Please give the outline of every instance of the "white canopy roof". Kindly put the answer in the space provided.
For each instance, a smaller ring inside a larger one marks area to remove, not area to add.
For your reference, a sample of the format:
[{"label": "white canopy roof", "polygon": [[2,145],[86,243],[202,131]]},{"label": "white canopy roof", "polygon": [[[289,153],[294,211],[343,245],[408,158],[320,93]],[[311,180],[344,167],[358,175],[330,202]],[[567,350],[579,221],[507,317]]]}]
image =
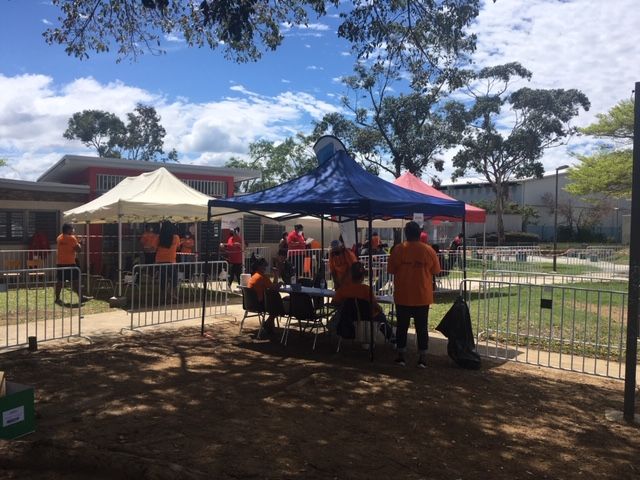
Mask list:
[{"label": "white canopy roof", "polygon": [[123,222],[158,221],[168,218],[178,222],[205,221],[207,217],[208,202],[211,198],[186,185],[163,167],[154,171],[145,173],[135,177],[128,177],[121,181],[118,185],[101,196],[83,205],[64,212],[65,221],[76,222],[107,223],[118,222],[119,216]]}]

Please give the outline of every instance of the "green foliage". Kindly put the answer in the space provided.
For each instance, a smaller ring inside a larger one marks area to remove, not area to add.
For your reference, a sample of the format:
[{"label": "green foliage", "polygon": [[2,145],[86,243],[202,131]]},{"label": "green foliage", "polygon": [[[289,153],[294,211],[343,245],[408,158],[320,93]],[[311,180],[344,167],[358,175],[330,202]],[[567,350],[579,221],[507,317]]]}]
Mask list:
[{"label": "green foliage", "polygon": [[546,148],[558,145],[575,131],[567,123],[579,113],[580,108],[588,110],[590,106],[589,99],[581,92],[574,89],[567,90],[561,89],[543,90],[524,87],[510,93],[508,89],[513,78],[530,79],[531,73],[516,62],[494,67],[485,68],[476,73],[469,73],[469,91],[473,102],[470,107],[459,109],[467,125],[461,144],[462,149],[453,157],[454,179],[463,176],[470,170],[481,174],[490,184],[496,195],[497,228],[501,244],[504,240],[504,227],[502,219],[508,182],[511,178],[540,177],[543,173],[543,166],[540,160]]},{"label": "green foliage", "polygon": [[[189,46],[223,50],[225,57],[237,62],[256,61],[266,51],[275,51],[284,39],[282,29],[289,25],[307,25],[311,17],[324,17],[329,7],[337,7],[342,3],[338,0],[286,0],[282,1],[242,0],[221,1],[217,0],[107,0],[101,1],[71,0],[52,0],[53,5],[59,8],[58,24],[46,30],[43,35],[48,44],[62,44],[68,54],[82,59],[87,58],[91,52],[101,53],[110,51],[116,45],[118,61],[145,53],[165,53],[161,45],[162,38],[170,34],[182,37]],[[342,19],[337,34],[352,43],[354,53],[361,58],[367,58],[382,51],[391,52],[396,60],[401,59],[406,68],[412,68],[419,57],[433,45],[441,45],[443,51],[470,51],[475,44],[475,36],[464,34],[463,29],[478,13],[480,0],[462,0],[383,2],[373,2],[366,0],[354,0],[347,11],[340,14]]]},{"label": "green foliage", "polygon": [[85,146],[94,148],[99,156],[103,157],[120,158],[121,156],[118,147],[120,140],[126,133],[126,128],[123,122],[113,113],[97,110],[86,110],[74,113],[68,122],[68,127],[64,133],[63,137],[70,140],[76,139],[81,141]]},{"label": "green foliage", "polygon": [[[440,2],[358,2],[339,31],[367,61],[358,62],[354,68],[354,74],[343,79],[350,93],[343,98],[343,104],[351,112],[349,117],[335,114],[325,117],[316,130],[317,135],[330,132],[342,139],[355,156],[377,169],[383,169],[398,178],[405,170],[419,176],[431,165],[438,171],[443,171],[442,151],[455,145],[464,126],[460,119],[458,105],[443,102],[448,92],[461,86],[466,74],[458,68],[469,61],[467,56],[475,49],[476,38],[467,29],[479,13],[479,1],[448,0]],[[409,87],[409,93],[393,96],[391,87],[398,83]],[[386,44],[380,49],[380,41]]]},{"label": "green foliage", "polygon": [[[539,235],[534,233],[522,232],[505,232],[505,239],[503,243],[507,245],[526,244],[537,244],[539,241]],[[499,237],[497,232],[486,233],[486,242],[489,244],[493,244],[497,243]],[[482,244],[483,234],[477,234],[472,237],[477,239],[478,243]]]},{"label": "green foliage", "polygon": [[566,190],[572,194],[584,196],[587,201],[598,202],[603,196],[617,198],[631,198],[632,186],[632,168],[633,162],[631,144],[633,139],[634,123],[634,103],[630,100],[623,100],[614,106],[605,114],[598,114],[596,123],[580,130],[582,134],[590,135],[613,142],[603,146],[594,154],[587,156],[579,155],[575,157],[581,162],[567,173],[571,182],[566,186]]},{"label": "green foliage", "polygon": [[125,158],[133,160],[154,161],[178,161],[177,152],[173,149],[165,158],[163,149],[164,139],[166,132],[160,123],[160,118],[154,107],[138,104],[133,112],[127,114],[128,121],[126,125],[113,113],[97,110],[86,110],[74,113],[69,120],[67,130],[63,133],[64,138],[71,140],[80,140],[85,146],[95,148],[98,155],[102,157]]},{"label": "green foliage", "polygon": [[252,143],[249,147],[249,160],[232,158],[224,166],[232,168],[247,168],[261,171],[261,178],[241,183],[238,187],[239,192],[254,192],[275,186],[298,177],[308,172],[317,166],[317,160],[312,148],[311,138],[299,133],[294,137],[290,137],[281,143],[271,142],[264,140]]}]

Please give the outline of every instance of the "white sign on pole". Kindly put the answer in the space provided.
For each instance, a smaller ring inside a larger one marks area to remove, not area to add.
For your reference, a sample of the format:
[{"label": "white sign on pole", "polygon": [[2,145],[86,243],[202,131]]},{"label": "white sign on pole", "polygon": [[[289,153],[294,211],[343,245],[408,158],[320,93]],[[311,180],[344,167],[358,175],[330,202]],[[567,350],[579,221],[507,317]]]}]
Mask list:
[{"label": "white sign on pole", "polygon": [[424,214],[422,213],[414,213],[413,216],[413,221],[414,221],[422,228],[424,224]]},{"label": "white sign on pole", "polygon": [[227,229],[232,230],[237,227],[240,227],[240,219],[225,219],[223,218],[221,222],[221,228],[223,229]]}]

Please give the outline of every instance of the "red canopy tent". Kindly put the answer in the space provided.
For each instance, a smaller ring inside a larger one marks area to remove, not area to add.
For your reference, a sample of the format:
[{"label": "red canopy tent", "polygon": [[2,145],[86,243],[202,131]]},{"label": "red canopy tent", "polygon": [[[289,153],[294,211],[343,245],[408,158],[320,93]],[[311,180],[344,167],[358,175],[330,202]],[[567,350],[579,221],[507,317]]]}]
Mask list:
[{"label": "red canopy tent", "polygon": [[[433,187],[427,184],[417,177],[409,172],[407,172],[395,179],[393,183],[404,188],[431,196],[449,200],[456,200],[445,194]],[[467,204],[465,204],[465,218],[466,222],[477,223],[485,223],[486,219],[486,210]],[[442,217],[438,216],[432,218],[435,220],[443,220],[460,221],[460,218]]]}]

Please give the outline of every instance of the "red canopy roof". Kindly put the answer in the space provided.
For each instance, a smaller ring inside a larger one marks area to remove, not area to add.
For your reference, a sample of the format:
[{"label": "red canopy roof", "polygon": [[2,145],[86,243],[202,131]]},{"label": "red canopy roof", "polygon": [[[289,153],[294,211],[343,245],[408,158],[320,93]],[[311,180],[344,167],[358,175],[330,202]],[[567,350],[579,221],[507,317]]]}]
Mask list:
[{"label": "red canopy roof", "polygon": [[[413,191],[448,200],[456,200],[445,194],[433,187],[427,184],[417,177],[409,172],[405,172],[401,177],[395,179],[393,183],[397,185]],[[486,219],[486,210],[465,203],[465,217],[467,222],[478,223],[484,223]],[[460,218],[440,217],[434,217],[434,219],[441,220],[445,220],[460,221]]]}]

